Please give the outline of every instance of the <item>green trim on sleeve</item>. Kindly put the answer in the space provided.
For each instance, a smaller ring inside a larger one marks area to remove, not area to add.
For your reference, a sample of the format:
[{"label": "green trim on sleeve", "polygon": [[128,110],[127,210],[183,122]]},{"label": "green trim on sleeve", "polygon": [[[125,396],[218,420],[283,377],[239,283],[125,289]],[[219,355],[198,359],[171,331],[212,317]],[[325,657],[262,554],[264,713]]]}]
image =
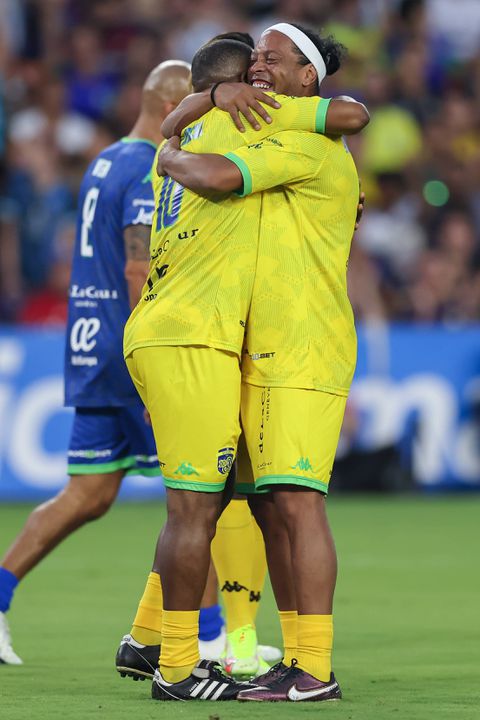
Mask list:
[{"label": "green trim on sleeve", "polygon": [[318,104],[316,112],[315,125],[315,131],[321,134],[325,134],[326,119],[328,108],[332,99],[333,98],[321,98]]},{"label": "green trim on sleeve", "polygon": [[235,194],[241,197],[251,194],[253,185],[250,171],[245,161],[233,153],[230,152],[225,154],[225,157],[231,161],[237,166],[241,173],[243,180],[243,188],[236,191],[235,190]]}]

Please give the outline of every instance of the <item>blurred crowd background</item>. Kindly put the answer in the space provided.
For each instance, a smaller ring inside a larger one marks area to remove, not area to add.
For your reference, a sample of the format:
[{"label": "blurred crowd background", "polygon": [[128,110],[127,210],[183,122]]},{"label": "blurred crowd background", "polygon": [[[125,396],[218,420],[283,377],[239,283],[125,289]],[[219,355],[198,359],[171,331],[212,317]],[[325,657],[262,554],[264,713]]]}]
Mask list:
[{"label": "blurred crowd background", "polygon": [[297,21],[332,34],[350,50],[345,66],[325,84],[323,95],[348,94],[366,103],[372,120],[364,133],[349,140],[367,197],[367,209],[353,246],[350,268],[350,295],[358,319],[455,323],[480,319],[480,0],[235,0],[28,0],[0,0],[0,322],[63,325],[66,314],[66,297],[75,228],[76,197],[83,171],[101,148],[129,132],[138,112],[142,82],[155,64],[170,57],[190,61],[197,48],[217,33],[232,30],[249,31],[256,40],[264,28],[279,20]]}]

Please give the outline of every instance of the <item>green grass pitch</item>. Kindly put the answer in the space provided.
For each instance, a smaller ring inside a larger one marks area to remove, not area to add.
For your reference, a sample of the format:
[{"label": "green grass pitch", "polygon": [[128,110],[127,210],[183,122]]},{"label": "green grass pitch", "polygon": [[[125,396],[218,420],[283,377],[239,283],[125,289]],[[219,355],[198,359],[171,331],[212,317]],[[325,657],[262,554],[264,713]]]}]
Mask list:
[{"label": "green grass pitch", "polygon": [[[10,619],[15,648],[26,663],[21,667],[0,666],[0,719],[5,720],[138,720],[174,718],[200,720],[320,718],[327,720],[471,720],[480,718],[479,656],[480,576],[478,562],[480,497],[333,498],[328,502],[340,560],[336,602],[335,670],[345,695],[342,702],[273,705],[199,702],[170,704],[151,701],[149,684],[119,678],[112,665],[120,637],[127,632],[151,562],[154,541],[165,516],[163,504],[118,504],[104,519],[78,532],[41,564],[18,588]],[[29,506],[0,506],[0,547],[4,549],[21,526]],[[265,592],[258,623],[262,642],[280,644],[280,635],[271,592]]]}]

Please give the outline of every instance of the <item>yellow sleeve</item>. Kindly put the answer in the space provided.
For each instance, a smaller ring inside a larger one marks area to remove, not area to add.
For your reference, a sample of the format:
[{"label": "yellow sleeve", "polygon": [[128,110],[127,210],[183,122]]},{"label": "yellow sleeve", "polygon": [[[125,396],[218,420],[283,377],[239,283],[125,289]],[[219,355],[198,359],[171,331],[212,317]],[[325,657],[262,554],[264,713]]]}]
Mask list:
[{"label": "yellow sleeve", "polygon": [[246,139],[248,143],[257,141],[275,133],[288,130],[312,132],[321,134],[325,134],[326,117],[331,98],[321,98],[317,96],[307,97],[294,97],[269,93],[273,97],[280,103],[281,107],[277,109],[264,105],[273,121],[268,125],[259,117],[261,129],[256,131],[247,123],[243,123],[246,127]]},{"label": "yellow sleeve", "polygon": [[228,152],[224,156],[235,164],[241,172],[243,180],[243,187],[235,193],[241,197],[282,185],[292,184],[310,178],[319,174],[324,160],[329,153],[328,138],[323,144],[315,143],[314,152],[308,139],[314,137],[307,133],[299,133],[285,132],[272,135],[259,142],[239,148],[232,152]]}]

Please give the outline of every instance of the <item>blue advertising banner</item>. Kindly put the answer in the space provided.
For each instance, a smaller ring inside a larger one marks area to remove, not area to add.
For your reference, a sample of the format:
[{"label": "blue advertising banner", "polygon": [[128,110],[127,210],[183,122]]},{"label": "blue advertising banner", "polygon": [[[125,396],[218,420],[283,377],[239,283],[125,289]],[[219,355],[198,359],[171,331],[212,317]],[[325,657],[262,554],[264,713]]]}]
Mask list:
[{"label": "blue advertising banner", "polygon": [[[66,452],[70,438],[73,415],[72,408],[63,408],[63,374],[64,336],[62,332],[56,331],[10,329],[5,327],[0,330],[0,501],[15,500],[37,500],[52,496],[66,483]],[[126,498],[144,498],[164,495],[164,489],[160,478],[131,476],[124,479],[121,495]]]},{"label": "blue advertising banner", "polygon": [[[349,402],[349,428],[342,439],[342,452],[352,448],[368,450],[395,444],[409,448],[411,467],[415,481],[421,487],[434,489],[480,487],[480,327],[389,326],[380,324],[360,328],[357,370]],[[66,482],[66,455],[72,420],[72,411],[63,407],[63,333],[3,327],[0,331],[0,500],[36,500],[53,495]],[[163,495],[163,487],[156,478],[129,477],[123,482],[122,495],[127,498],[142,498]]]}]

